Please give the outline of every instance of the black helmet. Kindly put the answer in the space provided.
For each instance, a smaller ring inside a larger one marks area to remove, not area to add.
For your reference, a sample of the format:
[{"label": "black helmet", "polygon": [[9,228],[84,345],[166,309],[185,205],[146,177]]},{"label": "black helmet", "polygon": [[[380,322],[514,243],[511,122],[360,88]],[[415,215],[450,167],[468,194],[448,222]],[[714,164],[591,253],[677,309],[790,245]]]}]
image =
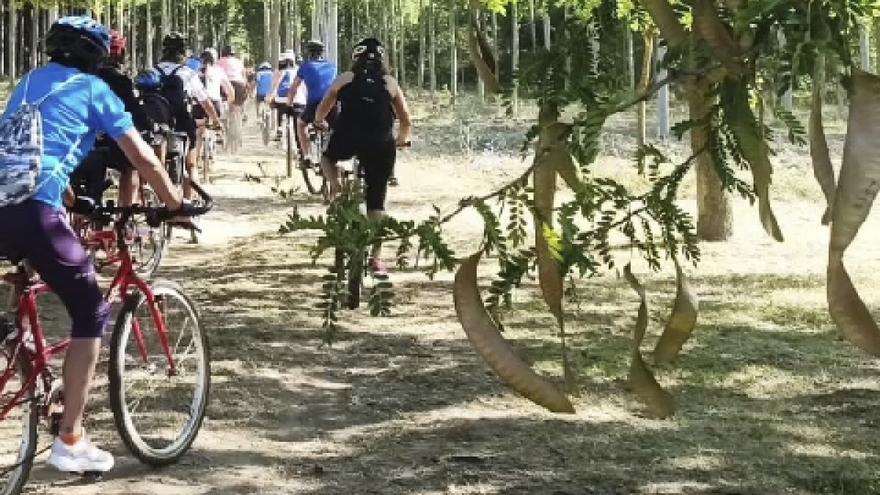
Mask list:
[{"label": "black helmet", "polygon": [[318,40],[312,40],[305,43],[304,48],[307,58],[316,58],[320,57],[324,55],[325,47],[324,43]]},{"label": "black helmet", "polygon": [[171,32],[164,37],[162,41],[162,52],[169,55],[184,55],[186,52],[186,39],[183,34],[176,32]]},{"label": "black helmet", "polygon": [[209,64],[213,64],[215,63],[215,59],[214,54],[211,50],[206,50],[201,53],[200,58],[203,63]]},{"label": "black helmet", "polygon": [[237,53],[232,45],[226,45],[222,48],[221,52],[221,56],[224,57],[233,56]]},{"label": "black helmet", "polygon": [[375,38],[365,38],[353,47],[352,56],[352,61],[362,57],[372,60],[380,60],[384,58],[385,50],[381,42]]},{"label": "black helmet", "polygon": [[108,56],[110,47],[110,32],[107,28],[87,16],[69,16],[58,19],[51,27],[46,38],[46,53],[51,57],[61,57],[82,64],[91,69],[97,66],[100,61]]}]

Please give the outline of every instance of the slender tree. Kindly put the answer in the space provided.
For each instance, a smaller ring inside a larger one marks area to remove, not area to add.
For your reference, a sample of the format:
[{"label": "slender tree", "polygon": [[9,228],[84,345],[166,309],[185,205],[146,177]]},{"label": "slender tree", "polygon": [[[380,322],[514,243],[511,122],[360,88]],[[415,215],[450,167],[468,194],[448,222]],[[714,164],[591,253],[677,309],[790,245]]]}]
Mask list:
[{"label": "slender tree", "polygon": [[510,4],[511,36],[511,67],[513,82],[513,88],[511,98],[511,110],[513,117],[517,117],[519,113],[519,86],[518,75],[520,59],[519,49],[520,50],[518,9],[517,4],[517,0],[513,0]]},{"label": "slender tree", "polygon": [[457,28],[457,15],[456,0],[450,0],[449,7],[450,44],[450,90],[453,104],[458,94],[458,61],[457,38],[456,34]]}]

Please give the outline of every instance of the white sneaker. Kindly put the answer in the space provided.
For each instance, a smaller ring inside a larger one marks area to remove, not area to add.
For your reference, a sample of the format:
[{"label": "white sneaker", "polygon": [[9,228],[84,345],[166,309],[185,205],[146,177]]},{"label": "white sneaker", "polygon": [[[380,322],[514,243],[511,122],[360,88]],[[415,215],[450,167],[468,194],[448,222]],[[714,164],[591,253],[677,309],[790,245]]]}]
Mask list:
[{"label": "white sneaker", "polygon": [[53,442],[50,455],[48,459],[48,464],[63,472],[73,472],[80,473],[92,471],[107,472],[114,466],[114,458],[109,452],[99,449],[83,436],[76,444],[69,446],[56,436]]}]

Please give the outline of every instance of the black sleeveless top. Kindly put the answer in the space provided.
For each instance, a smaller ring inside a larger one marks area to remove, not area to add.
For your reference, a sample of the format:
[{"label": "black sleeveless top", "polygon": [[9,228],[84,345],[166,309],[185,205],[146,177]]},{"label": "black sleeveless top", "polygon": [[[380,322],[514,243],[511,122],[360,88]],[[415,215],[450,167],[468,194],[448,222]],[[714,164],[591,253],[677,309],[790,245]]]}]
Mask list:
[{"label": "black sleeveless top", "polygon": [[356,74],[351,82],[340,89],[338,100],[341,106],[341,110],[337,126],[359,132],[377,135],[387,134],[392,132],[394,116],[391,100],[384,78],[381,73],[373,74],[364,72]]}]

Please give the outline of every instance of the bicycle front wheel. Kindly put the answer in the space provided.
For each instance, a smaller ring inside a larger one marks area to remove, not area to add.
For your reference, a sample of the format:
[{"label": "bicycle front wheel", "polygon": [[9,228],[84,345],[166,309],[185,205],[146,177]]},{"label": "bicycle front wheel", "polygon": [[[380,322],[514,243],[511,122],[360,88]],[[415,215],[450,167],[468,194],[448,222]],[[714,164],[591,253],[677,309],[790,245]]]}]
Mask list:
[{"label": "bicycle front wheel", "polygon": [[198,433],[205,415],[209,397],[210,379],[209,347],[207,337],[200,325],[195,307],[176,284],[166,281],[157,281],[152,288],[156,302],[152,306],[143,293],[128,297],[116,321],[110,344],[109,395],[117,430],[132,454],[145,463],[156,466],[174,463],[190,448]]},{"label": "bicycle front wheel", "polygon": [[22,490],[29,476],[36,449],[39,418],[39,406],[35,397],[34,383],[25,389],[30,373],[30,364],[18,353],[14,353],[8,346],[4,346],[0,352],[0,360],[10,378],[4,385],[0,402],[0,407],[6,407],[20,391],[22,395],[17,399],[17,404],[0,423],[0,495],[18,495]]},{"label": "bicycle front wheel", "polygon": [[[165,222],[154,228],[142,220],[137,220],[133,216],[128,230],[133,236],[131,243],[131,251],[134,255],[136,272],[141,276],[147,278],[151,277],[158,268],[164,256],[169,237]],[[143,205],[148,206],[160,206],[160,201],[153,189],[145,188],[142,197]]]}]

